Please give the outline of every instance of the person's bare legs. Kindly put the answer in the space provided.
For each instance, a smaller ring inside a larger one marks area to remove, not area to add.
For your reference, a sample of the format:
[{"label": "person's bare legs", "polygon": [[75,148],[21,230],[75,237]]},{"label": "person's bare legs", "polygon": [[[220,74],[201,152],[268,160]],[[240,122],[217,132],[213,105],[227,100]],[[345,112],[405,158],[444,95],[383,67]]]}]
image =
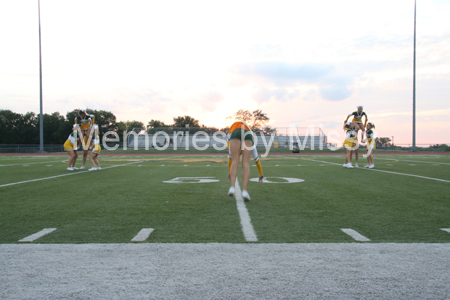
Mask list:
[{"label": "person's bare legs", "polygon": [[98,158],[98,154],[96,154],[94,158],[94,160],[97,166],[97,168],[100,168],[99,159]]},{"label": "person's bare legs", "polygon": [[68,164],[68,168],[71,168],[72,166],[73,161],[75,156],[74,151],[68,151],[69,157]]},{"label": "person's bare legs", "polygon": [[88,154],[88,150],[83,150],[83,158],[82,165],[84,168],[87,160]]},{"label": "person's bare legs", "polygon": [[94,153],[90,153],[89,156],[89,160],[92,166],[92,168],[96,168],[97,166],[96,167],[95,157],[94,159],[95,154]]},{"label": "person's bare legs", "polygon": [[72,163],[72,167],[75,168],[75,164],[78,157],[78,154],[76,150],[72,151],[74,152],[74,157]]},{"label": "person's bare legs", "polygon": [[[242,150],[242,158],[243,178],[243,190],[247,192],[247,188],[250,175],[250,167],[249,163],[252,150]],[[248,140],[245,140],[245,143],[246,149],[248,149],[252,147],[252,141]]]},{"label": "person's bare legs", "polygon": [[345,164],[351,163],[352,161],[352,150],[348,149],[346,149],[346,153]]},{"label": "person's bare legs", "polygon": [[235,184],[237,175],[237,170],[238,168],[241,151],[241,141],[238,139],[231,139],[230,142],[230,149],[232,161],[230,171],[230,186],[235,188]]}]

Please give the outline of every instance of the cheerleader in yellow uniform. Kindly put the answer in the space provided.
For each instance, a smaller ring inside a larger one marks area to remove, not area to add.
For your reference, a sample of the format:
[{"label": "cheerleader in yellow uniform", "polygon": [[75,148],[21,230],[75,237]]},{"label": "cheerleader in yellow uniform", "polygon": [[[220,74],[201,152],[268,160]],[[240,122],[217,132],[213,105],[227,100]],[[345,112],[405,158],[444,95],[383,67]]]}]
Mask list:
[{"label": "cheerleader in yellow uniform", "polygon": [[[91,143],[90,149],[88,149],[92,152],[89,155],[89,159],[91,163],[92,167],[89,171],[100,170],[101,170],[100,163],[99,165],[98,155],[100,154],[101,150],[99,135],[96,135],[92,142]],[[94,125],[94,130],[98,129],[98,125]]]},{"label": "cheerleader in yellow uniform", "polygon": [[367,129],[366,133],[367,139],[367,155],[368,165],[364,166],[366,168],[374,168],[373,155],[373,151],[376,147],[374,133],[372,129],[376,128],[375,127],[374,123],[370,122],[367,125]]},{"label": "cheerleader in yellow uniform", "polygon": [[83,135],[89,135],[93,124],[95,123],[95,115],[87,114],[85,110],[81,108],[78,112],[78,116],[75,118],[74,123],[79,125]]},{"label": "cheerleader in yellow uniform", "polygon": [[73,129],[73,130],[64,144],[64,150],[68,152],[69,156],[69,160],[67,170],[71,171],[75,170],[75,163],[78,157],[77,150],[80,144],[80,139],[79,135],[77,131],[78,126],[74,124]]},{"label": "cheerleader in yellow uniform", "polygon": [[81,130],[82,135],[81,140],[84,142],[82,143],[83,149],[83,160],[82,165],[79,169],[85,169],[85,165],[87,160],[89,149],[88,140],[91,133],[92,124],[94,124],[95,120],[95,115],[87,114],[85,110],[81,109],[80,109],[78,113],[78,116],[75,118],[74,123],[79,125]]},{"label": "cheerleader in yellow uniform", "polygon": [[344,130],[346,131],[346,137],[344,141],[343,146],[345,147],[346,155],[345,161],[343,167],[349,168],[353,168],[352,163],[352,156],[353,150],[355,153],[355,161],[356,159],[355,167],[358,168],[358,154],[359,143],[357,137],[356,124],[351,122],[347,122],[344,126]]},{"label": "cheerleader in yellow uniform", "polygon": [[250,155],[253,155],[254,160],[258,169],[259,175],[259,182],[262,182],[264,177],[260,160],[255,146],[251,151],[253,144],[253,135],[250,127],[241,121],[234,122],[229,130],[230,136],[229,159],[228,167],[229,167],[230,188],[228,194],[230,196],[234,196],[237,173],[240,157],[242,154],[243,183],[242,197],[245,201],[249,201],[250,197],[247,190],[250,173],[249,163]]},{"label": "cheerleader in yellow uniform", "polygon": [[[352,123],[356,123],[357,124],[356,131],[362,130],[362,133],[361,140],[363,143],[365,142],[364,137],[365,130],[368,118],[366,113],[363,110],[363,106],[359,105],[361,106],[357,106],[357,111],[353,112],[354,113],[349,114],[344,122],[344,124],[347,123],[349,118],[352,117]],[[362,120],[362,117],[365,117],[365,121],[363,126]]]}]

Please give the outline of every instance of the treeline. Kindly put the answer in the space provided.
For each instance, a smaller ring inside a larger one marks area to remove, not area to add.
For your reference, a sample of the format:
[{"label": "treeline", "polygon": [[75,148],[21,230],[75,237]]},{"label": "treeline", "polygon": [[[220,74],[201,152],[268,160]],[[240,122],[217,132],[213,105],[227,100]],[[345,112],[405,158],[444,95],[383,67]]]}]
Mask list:
[{"label": "treeline", "polygon": [[[193,133],[192,128],[197,128],[211,135],[217,130],[225,131],[229,128],[213,128],[200,124],[200,121],[190,116],[183,116],[173,117],[173,123],[167,124],[162,121],[153,119],[145,126],[142,122],[134,120],[125,122],[116,120],[116,116],[110,111],[90,109],[86,109],[87,114],[95,115],[95,123],[99,125],[100,136],[103,137],[106,132],[113,131],[118,133],[121,140],[123,139],[123,131],[128,131],[134,130],[140,132],[143,128],[150,134],[154,133],[158,130],[165,130],[170,133],[173,128],[185,128],[187,125]],[[0,144],[40,144],[40,115],[30,112],[23,114],[16,113],[10,110],[0,110]],[[64,116],[57,112],[43,115],[43,132],[45,144],[60,144],[64,143],[71,132],[74,120],[78,115],[78,109],[74,109]],[[250,111],[241,109],[232,116],[227,117],[228,120],[241,120],[246,122],[256,134],[260,131],[270,134],[274,129],[265,125],[269,120],[268,116],[260,110]]]},{"label": "treeline", "polygon": [[[39,144],[40,140],[40,123],[39,125],[40,114],[36,114],[32,112],[28,112],[24,114],[16,113],[9,110],[0,110],[0,144]],[[43,135],[45,144],[60,144],[64,143],[71,132],[75,117],[78,115],[78,109],[68,112],[65,116],[57,112],[43,115]],[[132,130],[132,128],[142,126],[142,122],[137,121],[117,122],[116,117],[112,112],[101,110],[87,109],[86,113],[95,115],[95,123],[99,125],[100,136],[109,131]]]}]

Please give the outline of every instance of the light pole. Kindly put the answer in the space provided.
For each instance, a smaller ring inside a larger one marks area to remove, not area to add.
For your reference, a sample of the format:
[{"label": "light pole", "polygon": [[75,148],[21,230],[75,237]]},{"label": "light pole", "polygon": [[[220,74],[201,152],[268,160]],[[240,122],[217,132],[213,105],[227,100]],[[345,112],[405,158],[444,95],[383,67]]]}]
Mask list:
[{"label": "light pole", "polygon": [[412,147],[412,151],[415,152],[416,150],[416,94],[415,90],[416,88],[416,78],[415,74],[416,68],[416,0],[415,0],[414,5],[414,37],[413,58],[413,126]]},{"label": "light pole", "polygon": [[43,107],[42,86],[42,65],[41,44],[41,33],[40,12],[40,0],[38,0],[38,9],[39,29],[39,63],[40,69],[39,67],[40,89],[40,121],[39,119],[40,125],[40,152],[44,152],[43,143],[44,145],[43,138]]}]

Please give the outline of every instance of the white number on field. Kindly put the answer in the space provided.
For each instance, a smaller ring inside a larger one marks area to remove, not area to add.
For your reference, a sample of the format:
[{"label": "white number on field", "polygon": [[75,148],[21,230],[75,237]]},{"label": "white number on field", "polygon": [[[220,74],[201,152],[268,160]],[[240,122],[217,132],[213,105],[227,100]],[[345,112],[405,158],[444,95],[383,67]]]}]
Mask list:
[{"label": "white number on field", "polygon": [[165,183],[207,183],[218,182],[221,180],[215,179],[214,178],[216,177],[178,177],[167,181],[162,181]]},{"label": "white number on field", "polygon": [[[305,181],[303,179],[293,178],[275,177],[266,177],[263,179],[263,183],[297,183]],[[253,178],[249,181],[258,182],[259,180],[259,178]]]}]

